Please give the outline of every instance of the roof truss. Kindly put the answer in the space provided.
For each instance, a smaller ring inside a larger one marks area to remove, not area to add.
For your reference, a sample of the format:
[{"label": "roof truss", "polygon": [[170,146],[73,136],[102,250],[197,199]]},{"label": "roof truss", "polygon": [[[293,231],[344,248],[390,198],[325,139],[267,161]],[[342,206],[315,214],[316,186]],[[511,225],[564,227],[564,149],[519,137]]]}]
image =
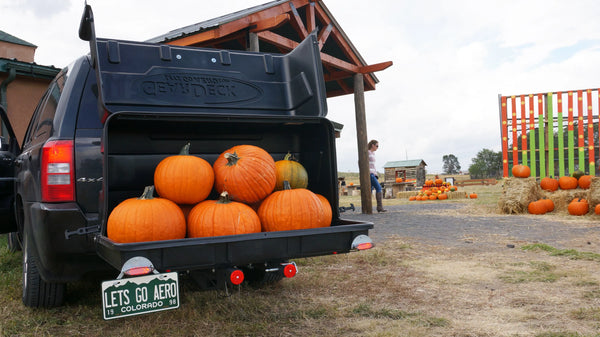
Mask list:
[{"label": "roof truss", "polygon": [[249,42],[248,33],[255,33],[258,37],[261,51],[286,53],[294,49],[310,32],[317,30],[327,90],[328,97],[353,93],[353,75],[357,73],[364,74],[364,90],[374,90],[378,80],[373,73],[387,68],[392,65],[390,61],[369,65],[365,63],[322,2],[313,0],[291,0],[286,2],[274,1],[272,6],[253,12],[249,12],[229,20],[224,21],[215,26],[174,38],[165,43],[180,45],[244,50],[248,48]]}]

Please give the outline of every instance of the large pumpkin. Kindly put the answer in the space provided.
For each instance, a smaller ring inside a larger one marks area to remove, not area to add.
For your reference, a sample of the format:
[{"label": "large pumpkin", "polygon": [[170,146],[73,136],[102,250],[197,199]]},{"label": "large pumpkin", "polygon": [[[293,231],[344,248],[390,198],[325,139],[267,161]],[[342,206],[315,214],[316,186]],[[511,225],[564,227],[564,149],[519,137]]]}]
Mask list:
[{"label": "large pumpkin", "polygon": [[214,175],[212,167],[206,160],[189,154],[190,143],[187,143],[178,155],[166,157],[157,165],[154,175],[154,182],[156,190],[161,197],[166,198],[178,204],[195,204],[207,198],[213,187],[214,179]]},{"label": "large pumpkin", "polygon": [[318,194],[316,194],[320,201],[321,201],[324,213],[323,220],[319,227],[327,227],[331,225],[332,217],[332,211],[331,206],[327,198],[322,195]]},{"label": "large pumpkin", "polygon": [[227,191],[231,199],[235,201],[251,204],[261,201],[273,191],[276,181],[275,163],[270,154],[261,148],[251,145],[237,145],[223,152],[216,160],[213,165],[215,176],[215,188],[220,193]]},{"label": "large pumpkin", "polygon": [[568,213],[572,215],[576,215],[578,216],[587,214],[589,210],[589,205],[586,199],[580,198],[574,198],[568,205]]},{"label": "large pumpkin", "polygon": [[511,170],[512,173],[514,177],[521,178],[525,178],[529,177],[531,172],[529,167],[525,165],[517,164],[519,165],[514,165]]},{"label": "large pumpkin", "polygon": [[554,191],[558,190],[559,186],[559,182],[555,179],[550,177],[545,177],[541,179],[540,183],[540,187],[544,190],[550,191]]},{"label": "large pumpkin", "polygon": [[292,160],[292,156],[289,152],[282,160],[275,162],[276,176],[276,183],[275,190],[283,190],[283,181],[288,180],[292,189],[297,188],[306,188],[308,185],[308,175],[306,170],[303,165],[296,161]]},{"label": "large pumpkin", "polygon": [[545,214],[548,210],[546,203],[541,200],[536,200],[538,201],[533,201],[528,204],[528,212],[531,214],[537,214],[535,215]]},{"label": "large pumpkin", "polygon": [[218,200],[205,200],[194,207],[191,211],[188,217],[188,237],[204,237],[230,235],[254,233],[261,231],[260,221],[255,211],[249,206],[242,203],[229,200],[227,192],[222,192]]},{"label": "large pumpkin", "polygon": [[567,176],[563,176],[558,179],[559,187],[564,190],[573,189],[574,189],[578,187],[578,179],[574,177]]},{"label": "large pumpkin", "polygon": [[186,233],[186,221],[183,213],[177,204],[167,199],[153,197],[154,187],[149,185],[145,189],[141,197],[126,199],[115,207],[109,216],[107,223],[107,234],[108,238],[118,243],[124,243],[180,239],[184,238]]},{"label": "large pumpkin", "polygon": [[258,211],[258,215],[260,219],[263,231],[279,231],[305,229],[320,227],[326,222],[326,213],[324,210],[323,204],[316,194],[306,189],[291,189],[288,182],[284,182],[284,190],[274,192],[265,199],[261,204]]}]

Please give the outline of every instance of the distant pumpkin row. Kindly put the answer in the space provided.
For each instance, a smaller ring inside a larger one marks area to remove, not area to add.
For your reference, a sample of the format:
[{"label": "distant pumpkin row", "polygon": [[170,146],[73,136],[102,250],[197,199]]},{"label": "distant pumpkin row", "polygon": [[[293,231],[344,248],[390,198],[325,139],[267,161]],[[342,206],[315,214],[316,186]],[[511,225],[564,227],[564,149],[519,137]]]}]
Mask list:
[{"label": "distant pumpkin row", "polygon": [[[300,163],[292,160],[289,154],[282,160],[275,162],[270,154],[260,147],[249,145],[237,145],[223,152],[212,166],[204,159],[189,154],[189,143],[184,146],[179,155],[167,157],[158,164],[154,174],[154,186],[147,187],[141,197],[127,199],[115,207],[109,216],[107,224],[107,237],[115,242],[123,243],[181,239],[187,237],[203,237],[255,233],[263,231],[275,231],[325,227],[331,225],[332,215],[331,206],[326,198],[307,189],[308,177],[306,170]],[[220,195],[219,200],[205,200],[214,188]],[[160,197],[153,197],[155,185],[156,190]]]}]

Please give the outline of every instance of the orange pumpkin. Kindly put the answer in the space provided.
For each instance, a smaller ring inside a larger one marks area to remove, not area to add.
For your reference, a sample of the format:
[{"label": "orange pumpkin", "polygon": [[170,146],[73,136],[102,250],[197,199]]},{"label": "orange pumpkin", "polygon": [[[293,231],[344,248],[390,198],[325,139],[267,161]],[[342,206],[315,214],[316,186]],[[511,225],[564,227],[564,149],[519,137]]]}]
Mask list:
[{"label": "orange pumpkin", "polygon": [[403,182],[403,178],[397,177],[396,179],[395,177],[395,182],[398,183],[399,183]]},{"label": "orange pumpkin", "polygon": [[546,203],[541,200],[536,200],[538,201],[533,201],[528,204],[528,212],[531,214],[539,215],[541,214],[545,214],[548,210]]},{"label": "orange pumpkin", "polygon": [[165,198],[153,198],[154,186],[147,186],[144,191],[141,197],[127,199],[118,204],[112,211],[107,221],[107,234],[108,238],[118,243],[125,243],[180,239],[185,238],[186,228],[186,221],[183,213],[177,204]]},{"label": "orange pumpkin", "polygon": [[589,210],[589,205],[586,199],[580,198],[574,198],[568,205],[568,213],[572,215],[576,215],[578,216],[587,214]]},{"label": "orange pumpkin", "polygon": [[554,191],[558,190],[559,186],[559,182],[555,179],[550,177],[545,177],[541,179],[540,183],[540,187],[544,190],[550,191]]},{"label": "orange pumpkin", "polygon": [[443,180],[438,178],[434,180],[434,183],[437,185],[441,185],[443,184]]},{"label": "orange pumpkin", "polygon": [[442,193],[438,195],[438,199],[440,200],[444,200],[448,199],[448,195],[446,193]]},{"label": "orange pumpkin", "polygon": [[323,204],[319,199],[316,194],[306,189],[291,189],[287,180],[284,184],[284,190],[274,192],[265,199],[261,204],[258,211],[258,215],[262,226],[262,230],[267,232],[304,229],[320,227],[325,222],[326,214],[323,208]]},{"label": "orange pumpkin", "polygon": [[157,193],[162,197],[170,200],[178,204],[195,204],[207,198],[213,188],[214,178],[214,174],[211,166],[206,160],[189,154],[190,143],[187,143],[178,155],[166,157],[157,165],[154,175],[154,182]]},{"label": "orange pumpkin", "polygon": [[550,199],[544,198],[540,200],[546,207],[547,208],[547,212],[552,212],[554,210],[555,206],[554,202]]},{"label": "orange pumpkin", "polygon": [[512,173],[514,177],[521,178],[527,178],[529,177],[531,172],[529,167],[525,165],[517,164],[519,165],[514,165],[511,170]]},{"label": "orange pumpkin", "polygon": [[429,200],[437,200],[437,194],[433,194],[429,196]]},{"label": "orange pumpkin", "polygon": [[264,150],[256,146],[250,145],[237,145],[223,152],[213,164],[215,175],[215,187],[219,194],[227,190],[231,199],[236,201],[250,204],[258,202],[263,199],[271,193],[275,187],[276,181],[276,176],[275,163],[271,155]]},{"label": "orange pumpkin", "polygon": [[475,193],[471,193],[470,195],[469,193],[469,198],[471,199],[475,199],[479,196]]},{"label": "orange pumpkin", "polygon": [[574,189],[578,187],[578,182],[577,178],[572,177],[568,176],[563,176],[559,178],[558,183],[559,183],[559,187],[564,190]]},{"label": "orange pumpkin", "polygon": [[407,199],[410,201],[415,201],[417,197],[418,196],[411,196]]},{"label": "orange pumpkin", "polygon": [[289,152],[282,160],[275,162],[276,178],[276,183],[275,190],[283,190],[283,181],[285,180],[289,181],[291,188],[306,188],[308,185],[308,175],[306,170],[303,165],[296,161],[292,160],[292,156]]},{"label": "orange pumpkin", "polygon": [[600,204],[597,204],[594,209],[594,213],[598,215],[600,215]]},{"label": "orange pumpkin", "polygon": [[331,225],[332,217],[332,211],[331,206],[328,200],[323,195],[317,194],[315,195],[318,197],[322,204],[323,209],[325,213],[323,220],[319,227],[327,227]]},{"label": "orange pumpkin", "polygon": [[587,189],[589,188],[591,184],[592,176],[590,175],[582,175],[578,180],[578,186],[583,189]]},{"label": "orange pumpkin", "polygon": [[224,192],[220,195],[219,200],[205,200],[194,207],[191,211],[188,217],[188,224],[187,233],[188,237],[207,237],[229,235],[244,234],[260,232],[261,228],[260,221],[255,211],[249,206],[242,203],[229,200],[228,193]]}]

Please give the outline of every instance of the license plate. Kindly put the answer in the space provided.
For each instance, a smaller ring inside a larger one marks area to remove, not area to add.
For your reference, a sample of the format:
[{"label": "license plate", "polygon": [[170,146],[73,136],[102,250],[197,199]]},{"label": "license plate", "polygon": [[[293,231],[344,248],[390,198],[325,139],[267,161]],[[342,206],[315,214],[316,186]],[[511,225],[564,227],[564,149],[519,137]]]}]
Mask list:
[{"label": "license plate", "polygon": [[179,307],[179,295],[178,276],[176,272],[155,274],[123,279],[102,282],[103,315],[105,320],[130,316],[177,308]]}]

